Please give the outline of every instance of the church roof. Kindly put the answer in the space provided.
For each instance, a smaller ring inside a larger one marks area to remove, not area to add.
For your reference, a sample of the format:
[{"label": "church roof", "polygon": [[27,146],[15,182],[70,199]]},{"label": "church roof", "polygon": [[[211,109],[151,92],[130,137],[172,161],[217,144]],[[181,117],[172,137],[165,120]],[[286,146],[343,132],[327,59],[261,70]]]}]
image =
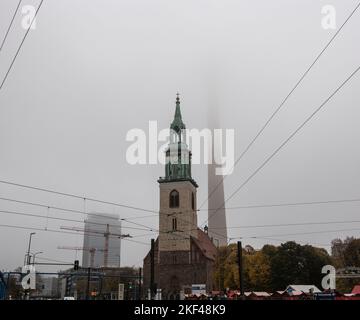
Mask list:
[{"label": "church roof", "polygon": [[180,107],[180,101],[179,94],[177,94],[176,103],[176,107],[174,119],[172,123],[171,124],[170,128],[178,133],[182,130],[186,128],[184,122],[183,124],[182,117]]},{"label": "church roof", "polygon": [[288,286],[285,290],[290,293],[293,292],[299,292],[308,293],[312,291],[314,292],[312,293],[317,293],[322,292],[314,285],[288,285]]},{"label": "church roof", "polygon": [[192,238],[193,241],[198,247],[202,252],[206,258],[213,260],[215,260],[217,253],[217,249],[209,237],[205,232],[200,229],[198,229],[198,237],[197,239],[193,237]]}]

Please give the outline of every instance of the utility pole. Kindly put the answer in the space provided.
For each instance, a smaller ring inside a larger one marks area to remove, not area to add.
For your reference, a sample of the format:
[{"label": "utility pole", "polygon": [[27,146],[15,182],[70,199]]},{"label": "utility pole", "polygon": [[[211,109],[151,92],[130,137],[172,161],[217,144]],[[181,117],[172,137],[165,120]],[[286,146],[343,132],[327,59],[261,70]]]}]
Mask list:
[{"label": "utility pole", "polygon": [[142,269],[140,266],[139,271],[138,280],[139,284],[138,289],[139,293],[138,300],[141,300],[141,296],[142,292],[141,293],[142,287],[142,282],[141,284],[142,278]]},{"label": "utility pole", "polygon": [[106,268],[108,265],[109,246],[109,238],[110,234],[109,225],[108,223],[106,226],[106,232],[104,233],[105,241],[104,259],[104,267]]},{"label": "utility pole", "polygon": [[150,290],[151,300],[153,300],[154,290],[155,289],[154,282],[154,268],[155,262],[154,264],[155,254],[155,240],[153,239],[151,239],[151,251],[150,255],[151,261],[151,267],[150,284]]},{"label": "utility pole", "polygon": [[87,280],[86,295],[86,300],[89,300],[90,296],[90,283],[91,273],[91,269],[90,267],[86,268],[88,269],[87,272]]},{"label": "utility pole", "polygon": [[27,258],[27,265],[30,265],[31,263],[30,251],[31,245],[32,236],[36,234],[37,233],[33,232],[31,234],[30,232],[29,241],[28,247]]},{"label": "utility pole", "polygon": [[243,267],[242,250],[242,245],[241,241],[238,241],[237,244],[238,261],[239,277],[240,290],[240,294],[242,298],[244,297],[244,293],[243,272]]}]

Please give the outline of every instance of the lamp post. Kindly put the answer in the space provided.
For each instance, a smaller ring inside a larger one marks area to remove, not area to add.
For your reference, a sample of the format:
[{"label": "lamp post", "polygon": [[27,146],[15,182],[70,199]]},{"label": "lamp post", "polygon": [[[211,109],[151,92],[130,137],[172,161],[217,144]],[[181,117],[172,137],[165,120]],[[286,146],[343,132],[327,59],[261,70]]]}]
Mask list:
[{"label": "lamp post", "polygon": [[31,260],[30,253],[31,244],[32,236],[36,234],[37,233],[33,232],[31,234],[30,232],[29,241],[28,247],[27,258],[27,265],[30,265]]},{"label": "lamp post", "polygon": [[33,264],[34,266],[35,262],[36,255],[44,253],[42,252],[37,252],[33,254],[32,253],[33,259]]}]

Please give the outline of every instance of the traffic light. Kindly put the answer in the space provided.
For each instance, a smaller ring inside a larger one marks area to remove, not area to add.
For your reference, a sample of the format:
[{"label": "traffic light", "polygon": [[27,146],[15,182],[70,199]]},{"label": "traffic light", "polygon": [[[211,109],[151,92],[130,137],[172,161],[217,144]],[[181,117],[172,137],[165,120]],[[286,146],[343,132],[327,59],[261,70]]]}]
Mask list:
[{"label": "traffic light", "polygon": [[78,270],[79,268],[79,260],[75,260],[74,263],[74,270]]},{"label": "traffic light", "polygon": [[71,290],[73,286],[73,279],[72,275],[70,275],[66,277],[66,281],[65,290],[66,296],[71,296]]}]

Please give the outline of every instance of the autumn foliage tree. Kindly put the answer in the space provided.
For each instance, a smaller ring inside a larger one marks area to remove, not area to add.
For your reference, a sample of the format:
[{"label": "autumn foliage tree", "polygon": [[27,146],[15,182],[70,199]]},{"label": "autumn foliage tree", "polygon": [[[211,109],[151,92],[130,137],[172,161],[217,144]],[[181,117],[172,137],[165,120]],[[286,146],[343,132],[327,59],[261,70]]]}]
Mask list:
[{"label": "autumn foliage tree", "polygon": [[[321,270],[324,265],[331,264],[331,259],[326,250],[308,245],[303,246],[294,242],[287,242],[277,247],[276,246],[266,245],[260,250],[243,250],[244,276],[244,283],[245,291],[273,291],[285,289],[288,284],[314,284],[320,287],[322,278]],[[237,248],[236,244],[230,244],[229,246],[220,248],[215,267],[214,278],[214,282],[217,289],[222,290],[226,288],[233,289],[239,289],[239,276],[237,260]]]},{"label": "autumn foliage tree", "polygon": [[[360,267],[360,239],[356,239],[352,237],[348,237],[344,240],[338,239],[334,239],[332,242],[332,247],[331,249],[332,253],[332,257],[334,266],[338,269],[349,267]],[[352,288],[357,284],[359,284],[359,278],[341,278],[336,280],[336,287],[338,291],[345,292],[351,292]]]}]

